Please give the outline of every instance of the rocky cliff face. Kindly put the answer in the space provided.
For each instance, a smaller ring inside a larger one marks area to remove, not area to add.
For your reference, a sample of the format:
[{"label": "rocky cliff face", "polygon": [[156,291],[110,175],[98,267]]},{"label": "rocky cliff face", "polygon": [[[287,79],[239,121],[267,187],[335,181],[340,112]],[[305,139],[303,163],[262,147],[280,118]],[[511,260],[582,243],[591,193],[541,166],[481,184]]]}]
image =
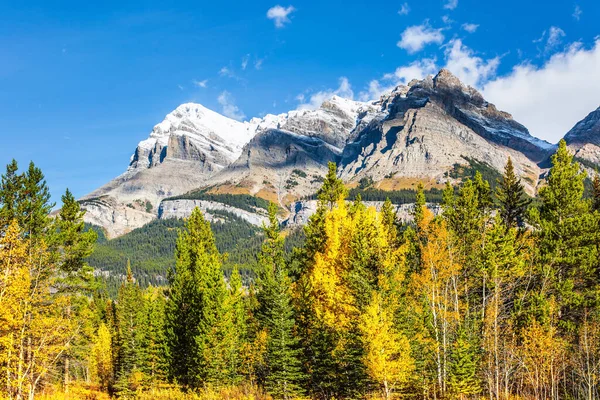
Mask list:
[{"label": "rocky cliff face", "polygon": [[345,147],[340,163],[342,179],[352,182],[367,177],[376,182],[383,188],[399,188],[416,179],[429,181],[434,184],[442,184],[456,164],[466,164],[470,158],[501,172],[508,158],[512,158],[518,173],[527,179],[529,192],[534,193],[540,171],[537,163],[545,159],[554,147],[546,142],[532,137],[524,127],[512,119],[510,114],[497,110],[493,104],[487,103],[475,89],[464,85],[445,69],[435,77],[411,82],[407,88],[399,89],[395,93],[380,100],[381,106],[388,109],[388,115],[380,119],[374,119],[359,133],[354,141]]},{"label": "rocky cliff face", "polygon": [[[165,117],[164,121],[156,125],[148,138],[140,142],[131,158],[127,171],[100,188],[80,199],[83,208],[87,210],[86,221],[98,224],[106,228],[109,237],[120,235],[141,226],[156,217],[161,200],[167,197],[183,194],[204,184],[207,179],[233,162],[240,156],[242,148],[258,131],[277,125],[279,117],[270,115],[262,119],[253,119],[248,122],[239,122],[225,117],[198,104],[187,103],[180,106]],[[98,206],[97,199],[102,199],[102,207]],[[134,210],[136,217],[130,218]]]},{"label": "rocky cliff face", "polygon": [[[348,185],[356,185],[363,177],[373,182],[375,187],[386,190],[414,187],[417,181],[424,181],[430,186],[442,186],[446,180],[458,180],[455,170],[474,161],[501,172],[509,156],[530,194],[534,194],[540,177],[544,172],[543,163],[554,150],[554,145],[531,136],[525,127],[512,119],[511,115],[489,103],[473,88],[463,84],[447,70],[441,70],[437,75],[396,88],[374,102],[360,102],[333,96],[314,110],[301,109],[278,115],[270,115],[245,122],[234,121],[197,104],[182,104],[153,129],[149,137],[138,144],[125,173],[81,199],[82,206],[88,210],[85,220],[104,226],[110,236],[117,236],[142,225],[154,218],[187,216],[195,204],[208,209],[205,203],[165,201],[161,206],[162,199],[202,188],[211,193],[250,194],[273,201],[290,210],[293,219],[303,220],[302,213],[294,212],[298,198],[314,193],[320,186],[330,160],[338,163],[340,176]],[[579,158],[600,164],[600,108],[579,123],[565,137]],[[247,215],[245,219],[259,220]]]},{"label": "rocky cliff face", "polygon": [[564,139],[569,147],[574,153],[576,158],[586,163],[588,168],[592,172],[594,166],[600,169],[600,107],[587,115],[584,119],[579,122],[566,134]]},{"label": "rocky cliff face", "polygon": [[320,186],[322,178],[327,170],[327,163],[338,159],[347,143],[364,119],[370,118],[378,112],[378,107],[371,104],[353,101],[334,96],[315,110],[296,110],[282,116],[277,127],[261,130],[244,148],[241,155],[235,162],[209,179],[205,185],[213,187],[213,191],[222,192],[244,193],[263,197],[282,205],[287,205],[291,201],[299,197],[314,193]]}]

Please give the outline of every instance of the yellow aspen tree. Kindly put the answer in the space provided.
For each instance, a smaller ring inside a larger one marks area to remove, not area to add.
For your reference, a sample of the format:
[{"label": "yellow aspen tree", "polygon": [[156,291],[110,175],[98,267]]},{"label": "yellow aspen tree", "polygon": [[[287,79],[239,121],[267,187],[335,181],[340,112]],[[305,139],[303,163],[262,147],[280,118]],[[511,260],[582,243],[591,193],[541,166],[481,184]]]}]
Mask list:
[{"label": "yellow aspen tree", "polygon": [[18,365],[19,355],[18,339],[25,328],[25,321],[22,315],[28,299],[31,282],[28,263],[28,247],[26,242],[21,239],[18,224],[14,220],[5,232],[4,236],[0,236],[0,367],[1,371],[0,380],[2,384],[0,394],[9,398],[15,398],[19,387],[23,387],[23,374]]},{"label": "yellow aspen tree", "polygon": [[415,368],[414,362],[410,354],[410,344],[407,338],[395,330],[393,322],[394,318],[389,306],[386,305],[380,293],[374,291],[371,303],[366,309],[361,319],[361,326],[363,344],[365,351],[363,360],[369,375],[382,389],[385,399],[390,399],[394,391],[409,380]]},{"label": "yellow aspen tree", "polygon": [[566,344],[558,334],[556,327],[552,325],[545,327],[535,320],[523,332],[522,344],[520,347],[520,355],[522,366],[522,373],[526,383],[526,389],[530,395],[537,399],[559,399],[558,384],[563,371],[566,366]]},{"label": "yellow aspen tree", "polygon": [[460,265],[456,264],[454,251],[445,220],[433,218],[432,212],[424,208],[424,214],[419,228],[424,234],[424,242],[420,244],[421,260],[421,271],[414,276],[412,283],[412,292],[417,296],[421,296],[424,306],[420,311],[424,314],[423,319],[427,321],[435,359],[437,390],[444,395],[447,391],[448,370],[452,336],[460,320],[460,303],[458,289],[458,281],[461,270]]},{"label": "yellow aspen tree", "polygon": [[96,334],[91,351],[89,363],[90,365],[90,374],[92,378],[92,382],[97,383],[102,390],[107,390],[112,381],[113,375],[112,350],[112,338],[109,328],[103,323],[101,323]]}]

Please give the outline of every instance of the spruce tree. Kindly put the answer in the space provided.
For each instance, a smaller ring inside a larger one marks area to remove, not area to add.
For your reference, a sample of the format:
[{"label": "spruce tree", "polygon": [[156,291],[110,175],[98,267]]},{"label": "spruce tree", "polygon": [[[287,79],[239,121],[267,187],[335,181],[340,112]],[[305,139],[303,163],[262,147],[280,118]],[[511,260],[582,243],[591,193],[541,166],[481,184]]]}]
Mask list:
[{"label": "spruce tree", "polygon": [[279,230],[279,223],[276,217],[276,207],[272,202],[269,208],[269,225],[263,228],[266,237],[259,255],[259,276],[257,297],[260,303],[259,307],[259,319],[268,333],[267,350],[268,369],[265,384],[268,392],[276,398],[290,399],[302,393],[301,382],[303,378],[300,357],[300,352],[298,340],[295,335],[295,321],[291,290],[291,282],[288,276],[282,237]]},{"label": "spruce tree", "polygon": [[413,212],[414,224],[418,227],[423,219],[424,210],[423,209],[426,205],[426,200],[424,192],[423,183],[419,182],[417,189],[414,208]]},{"label": "spruce tree", "polygon": [[[38,239],[41,235],[45,233],[50,224],[49,214],[55,204],[50,202],[50,193],[42,171],[31,162],[27,170],[22,176],[21,180],[22,186],[18,210],[18,216],[20,225],[23,229],[26,236],[34,240]],[[46,241],[51,243],[52,239]]]},{"label": "spruce tree", "polygon": [[458,331],[457,336],[453,344],[449,372],[449,384],[452,394],[461,398],[481,392],[481,384],[477,375],[479,359],[477,352],[477,347],[473,345],[472,340],[467,333],[465,328],[461,326]]},{"label": "spruce tree", "polygon": [[63,282],[67,289],[76,290],[90,290],[93,282],[92,268],[87,265],[86,260],[93,252],[93,246],[97,238],[96,232],[92,230],[86,230],[83,218],[85,214],[81,209],[79,204],[75,199],[71,192],[67,189],[65,193],[62,197],[62,206],[58,216],[55,221],[58,232],[57,239],[58,245],[60,249],[60,267],[66,276]]},{"label": "spruce tree", "polygon": [[166,323],[167,339],[170,355],[170,377],[186,387],[198,388],[225,360],[208,357],[210,352],[217,346],[223,335],[225,311],[224,304],[227,292],[221,268],[221,261],[209,223],[197,207],[186,222],[186,228],[179,233],[176,250],[176,269],[171,279],[166,308]]},{"label": "spruce tree", "polygon": [[6,172],[2,176],[0,182],[0,230],[5,229],[10,223],[14,219],[18,218],[18,208],[20,201],[20,197],[22,194],[21,184],[22,176],[18,174],[18,167],[17,162],[13,159],[6,167]]},{"label": "spruce tree", "polygon": [[342,181],[337,178],[337,168],[335,162],[328,162],[328,171],[323,184],[317,193],[317,197],[319,201],[330,209],[332,209],[339,200],[347,198],[348,192]]},{"label": "spruce tree", "polygon": [[585,174],[574,160],[563,139],[561,140],[557,151],[552,157],[552,167],[549,173],[547,185],[540,189],[539,195],[542,204],[539,210],[533,209],[531,215],[532,221],[537,228],[536,233],[538,240],[537,247],[541,256],[540,261],[541,273],[550,278],[552,294],[556,297],[561,308],[561,325],[567,329],[574,329],[574,323],[581,318],[581,309],[596,296],[592,293],[596,284],[596,266],[598,258],[598,249],[595,242],[597,225],[594,217],[590,210],[589,202],[583,199]]},{"label": "spruce tree", "polygon": [[117,377],[115,386],[118,392],[123,395],[129,395],[133,393],[141,383],[140,375],[144,369],[146,357],[144,342],[146,323],[144,312],[144,300],[141,290],[138,285],[134,280],[131,270],[131,267],[128,260],[126,281],[121,286],[118,296],[116,306],[116,315],[117,319],[119,348],[118,353],[116,372]]},{"label": "spruce tree", "polygon": [[524,222],[525,211],[532,200],[528,199],[520,179],[515,173],[513,164],[511,158],[509,157],[505,167],[503,176],[498,181],[495,195],[499,203],[500,209],[500,215],[504,223],[507,228],[522,226]]}]

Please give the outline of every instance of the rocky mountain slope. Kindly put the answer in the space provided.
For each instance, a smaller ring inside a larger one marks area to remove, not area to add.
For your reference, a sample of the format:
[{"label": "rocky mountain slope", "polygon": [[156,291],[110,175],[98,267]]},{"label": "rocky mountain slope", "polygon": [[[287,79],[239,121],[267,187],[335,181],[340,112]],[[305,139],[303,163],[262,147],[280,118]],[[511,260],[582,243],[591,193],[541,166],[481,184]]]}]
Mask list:
[{"label": "rocky mountain slope", "polygon": [[574,153],[576,158],[583,163],[590,169],[596,168],[600,168],[600,106],[597,109],[589,114],[582,120],[575,125],[565,136],[565,141]]},{"label": "rocky mountain slope", "polygon": [[[80,200],[87,211],[86,220],[104,227],[110,237],[118,236],[159,217],[183,217],[197,204],[206,209],[223,207],[190,196],[187,202],[184,194],[198,189],[215,194],[248,194],[276,202],[293,216],[297,199],[314,193],[320,186],[330,160],[338,163],[340,177],[351,187],[363,182],[382,190],[413,188],[419,180],[431,188],[440,187],[448,180],[461,180],[461,170],[474,165],[500,172],[510,156],[529,193],[534,194],[545,163],[556,146],[531,136],[526,128],[488,102],[473,88],[465,85],[447,70],[441,70],[436,76],[413,81],[406,86],[399,86],[376,101],[360,102],[333,96],[315,110],[295,110],[279,115],[270,115],[245,122],[234,121],[197,104],[183,104],[167,116],[164,121],[154,127],[148,139],[140,142],[125,173]],[[575,126],[565,138],[581,159],[600,162],[600,108]],[[249,215],[231,210],[245,220],[260,223],[265,215]],[[177,201],[168,200],[177,195]]]},{"label": "rocky mountain slope", "polygon": [[541,171],[537,164],[548,156],[555,146],[531,136],[525,127],[513,120],[510,114],[497,110],[494,105],[486,102],[476,90],[463,84],[447,70],[441,70],[434,78],[428,77],[420,81],[413,81],[405,88],[386,98],[382,104],[388,111],[386,118],[373,120],[344,151],[340,162],[341,176],[344,180],[351,182],[366,178],[373,180],[379,188],[391,189],[409,187],[417,180],[429,182],[433,186],[443,184],[454,166],[474,160],[501,172],[508,158],[512,158],[519,174],[523,177],[530,193],[534,192]]}]

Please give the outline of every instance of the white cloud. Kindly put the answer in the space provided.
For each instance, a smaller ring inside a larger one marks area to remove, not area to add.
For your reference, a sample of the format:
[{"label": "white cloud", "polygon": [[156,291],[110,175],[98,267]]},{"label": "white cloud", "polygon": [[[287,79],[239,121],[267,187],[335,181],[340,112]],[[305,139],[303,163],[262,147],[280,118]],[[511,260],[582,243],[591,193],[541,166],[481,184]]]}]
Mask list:
[{"label": "white cloud", "polygon": [[354,93],[348,79],[345,77],[339,77],[339,87],[336,89],[329,89],[318,92],[311,95],[307,102],[305,103],[306,97],[303,93],[295,97],[300,103],[297,108],[298,110],[313,109],[319,108],[324,101],[329,99],[335,95],[343,98],[352,99],[354,98]]},{"label": "white cloud", "polygon": [[406,15],[410,12],[410,8],[408,4],[408,3],[404,2],[398,12],[399,15]]},{"label": "white cloud", "polygon": [[566,36],[565,32],[560,28],[555,26],[551,26],[548,30],[543,31],[541,37],[533,41],[533,43],[541,43],[545,42],[543,53],[549,53],[554,49],[562,42],[562,38]]},{"label": "white cloud", "polygon": [[423,49],[427,44],[434,43],[440,44],[444,41],[444,36],[442,33],[442,29],[435,29],[429,26],[427,22],[423,23],[425,24],[407,27],[401,35],[401,39],[397,44],[397,46],[406,50],[410,53],[415,53]]},{"label": "white cloud", "polygon": [[442,18],[442,22],[447,25],[451,24],[455,21],[448,16],[450,15],[443,15]]},{"label": "white cloud", "polygon": [[276,27],[279,28],[283,28],[285,24],[291,22],[288,16],[296,9],[292,6],[284,7],[277,5],[267,10],[267,18],[273,20]]},{"label": "white cloud", "polygon": [[593,47],[589,49],[583,48],[581,44],[575,43],[563,52],[556,53],[541,67],[525,64],[515,66],[510,74],[493,80],[484,86],[483,93],[486,99],[496,104],[498,108],[510,112],[516,120],[525,125],[533,135],[543,138],[552,142],[556,142],[581,119],[599,106],[600,80],[600,39],[597,39]]},{"label": "white cloud", "polygon": [[233,72],[230,68],[226,67],[222,67],[219,71],[219,74],[220,76],[233,77],[235,76]]},{"label": "white cloud", "polygon": [[218,102],[222,107],[222,114],[230,118],[237,120],[242,120],[246,117],[245,115],[234,102],[234,100],[231,95],[228,91],[223,91],[217,98]]},{"label": "white cloud", "polygon": [[177,85],[179,89],[183,91],[184,89],[185,88],[181,85],[179,84]]},{"label": "white cloud", "polygon": [[201,81],[195,80],[193,80],[192,83],[196,86],[202,88],[206,88],[208,80],[206,79]]},{"label": "white cloud", "polygon": [[241,65],[242,70],[245,70],[248,64],[250,57],[250,55],[248,54],[242,58]]},{"label": "white cloud", "polygon": [[458,0],[448,0],[444,5],[444,9],[454,10],[458,5]]},{"label": "white cloud", "polygon": [[574,11],[572,15],[575,20],[579,21],[581,17],[582,13],[582,10],[579,5],[576,5]]},{"label": "white cloud", "polygon": [[486,60],[474,54],[473,50],[464,45],[460,39],[453,39],[449,44],[445,51],[446,61],[446,67],[464,83],[475,87],[479,86],[490,78],[495,75],[498,66],[500,62],[499,57]]},{"label": "white cloud", "polygon": [[260,70],[262,67],[262,66],[264,59],[257,59],[254,63],[254,67],[256,70]]},{"label": "white cloud", "polygon": [[462,29],[468,32],[469,33],[475,33],[479,26],[478,24],[470,23],[466,23],[462,25]]},{"label": "white cloud", "polygon": [[561,42],[563,37],[567,34],[561,29],[557,27],[553,26],[551,26],[549,32],[547,43],[547,48],[551,48],[557,46]]}]

